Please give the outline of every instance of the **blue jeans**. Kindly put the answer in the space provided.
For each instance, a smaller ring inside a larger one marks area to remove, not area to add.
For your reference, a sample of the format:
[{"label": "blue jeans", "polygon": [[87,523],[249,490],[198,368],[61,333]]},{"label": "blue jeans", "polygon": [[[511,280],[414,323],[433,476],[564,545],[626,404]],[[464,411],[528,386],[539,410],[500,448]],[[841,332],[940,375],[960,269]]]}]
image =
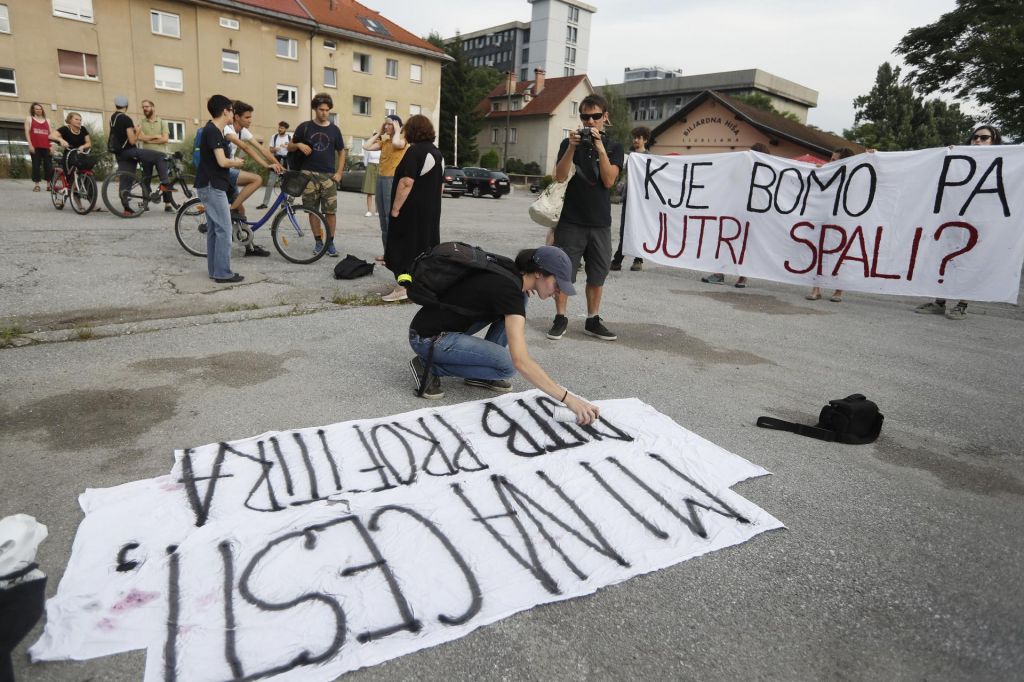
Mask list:
[{"label": "blue jeans", "polygon": [[516,371],[507,347],[504,318],[499,318],[491,324],[483,339],[473,335],[487,326],[487,322],[474,323],[465,333],[445,332],[433,338],[421,338],[414,329],[409,329],[409,344],[426,366],[431,343],[435,344],[430,373],[439,376],[453,376],[466,378],[491,380],[508,379],[515,375]]},{"label": "blue jeans", "polygon": [[377,181],[376,196],[376,204],[381,232],[382,240],[385,250],[387,245],[388,223],[390,215],[392,190],[394,178],[393,176],[379,176]]},{"label": "blue jeans", "polygon": [[208,273],[211,278],[224,279],[234,276],[230,265],[232,236],[232,225],[230,215],[229,202],[225,192],[209,185],[197,189],[197,193],[204,206],[207,226],[207,251]]}]

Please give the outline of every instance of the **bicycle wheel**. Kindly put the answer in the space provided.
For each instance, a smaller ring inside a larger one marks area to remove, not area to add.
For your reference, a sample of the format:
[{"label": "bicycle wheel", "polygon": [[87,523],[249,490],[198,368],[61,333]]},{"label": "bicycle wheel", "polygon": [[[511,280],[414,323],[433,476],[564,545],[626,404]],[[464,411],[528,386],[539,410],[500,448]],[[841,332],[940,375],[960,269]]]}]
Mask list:
[{"label": "bicycle wheel", "polygon": [[[104,182],[102,194],[105,205],[112,214],[126,218],[135,218],[143,213],[149,200],[149,193],[135,172],[119,171],[108,176]],[[121,179],[125,179],[125,190],[121,192],[120,187]]]},{"label": "bicycle wheel", "polygon": [[194,176],[184,174],[175,177],[172,185],[171,196],[172,201],[171,206],[176,210],[180,209],[187,201],[196,197],[194,186]]},{"label": "bicycle wheel", "polygon": [[59,170],[55,170],[50,181],[51,191],[50,189],[52,203],[57,210],[62,210],[66,202],[67,196],[65,181],[63,172]]},{"label": "bicycle wheel", "polygon": [[189,253],[195,256],[202,257],[207,256],[207,228],[205,208],[198,197],[187,201],[178,209],[175,219],[175,236],[183,248]]},{"label": "bicycle wheel", "polygon": [[326,248],[315,250],[315,238],[312,229],[313,220],[318,221],[319,232],[323,235],[326,231],[326,218],[317,211],[300,206],[283,207],[274,219],[272,226],[272,240],[279,253],[288,261],[299,264],[308,264],[316,261],[324,255]]},{"label": "bicycle wheel", "polygon": [[88,214],[95,206],[97,199],[97,187],[94,177],[90,174],[85,174],[79,171],[74,173],[72,183],[69,189],[70,193],[70,201],[73,209],[77,214],[82,215]]}]

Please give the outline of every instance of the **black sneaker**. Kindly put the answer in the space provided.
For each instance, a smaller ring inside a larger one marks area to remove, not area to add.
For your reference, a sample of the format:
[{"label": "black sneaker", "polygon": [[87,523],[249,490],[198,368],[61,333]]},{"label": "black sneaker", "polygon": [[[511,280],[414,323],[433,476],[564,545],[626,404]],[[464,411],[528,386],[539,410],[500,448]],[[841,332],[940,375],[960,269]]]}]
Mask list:
[{"label": "black sneaker", "polygon": [[622,265],[622,259],[615,258],[617,259],[613,259],[610,265],[610,271],[621,271]]},{"label": "black sneaker", "polygon": [[246,247],[244,255],[246,257],[250,257],[254,256],[259,257],[268,257],[272,254],[267,250],[258,245],[253,244]]},{"label": "black sneaker", "polygon": [[600,339],[609,341],[616,340],[618,337],[605,327],[602,322],[600,316],[595,316],[587,319],[585,325],[584,333],[588,335],[593,336]]},{"label": "black sneaker", "polygon": [[512,385],[510,381],[504,380],[492,380],[467,378],[463,381],[466,385],[481,387],[499,393],[506,393],[512,391]]},{"label": "black sneaker", "polygon": [[[440,381],[438,376],[432,375],[428,380],[425,390],[421,397],[428,399],[439,399],[444,397],[444,393],[440,387]],[[422,361],[418,355],[410,360],[409,365],[413,374],[415,385],[414,390],[418,394],[422,380],[424,369]]]},{"label": "black sneaker", "polygon": [[635,272],[642,271],[643,267],[643,260],[639,258],[635,258],[630,268],[630,270]]},{"label": "black sneaker", "polygon": [[568,319],[565,315],[556,315],[552,326],[547,334],[547,338],[553,340],[560,340],[565,335],[568,324]]},{"label": "black sneaker", "polygon": [[256,207],[256,210],[263,210],[268,208],[267,204],[263,203]]}]

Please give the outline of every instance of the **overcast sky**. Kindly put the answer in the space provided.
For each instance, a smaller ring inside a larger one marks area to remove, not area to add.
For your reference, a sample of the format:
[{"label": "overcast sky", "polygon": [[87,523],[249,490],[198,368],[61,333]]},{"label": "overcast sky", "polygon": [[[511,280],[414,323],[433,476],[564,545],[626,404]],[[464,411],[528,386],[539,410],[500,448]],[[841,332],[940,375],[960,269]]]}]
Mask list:
[{"label": "overcast sky", "polygon": [[[593,18],[588,75],[594,85],[623,82],[624,67],[654,65],[682,69],[684,75],[757,68],[819,91],[818,107],[810,111],[808,122],[839,134],[853,124],[853,98],[870,91],[880,63],[902,63],[891,51],[910,28],[928,24],[955,7],[955,0],[856,0],[842,3],[818,0],[732,0],[728,2],[649,0],[587,0],[599,9]],[[447,0],[379,6],[372,0],[362,1],[417,35],[427,36],[433,30],[448,38],[458,31],[465,33],[515,20],[530,21],[531,5],[525,0]]]}]

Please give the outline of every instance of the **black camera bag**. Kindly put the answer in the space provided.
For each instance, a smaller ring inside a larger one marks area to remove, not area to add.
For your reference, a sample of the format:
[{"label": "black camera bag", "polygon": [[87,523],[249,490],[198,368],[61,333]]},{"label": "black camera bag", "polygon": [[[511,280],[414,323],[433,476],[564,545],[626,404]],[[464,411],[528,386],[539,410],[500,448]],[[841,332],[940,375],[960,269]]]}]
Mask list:
[{"label": "black camera bag", "polygon": [[877,405],[861,394],[854,394],[842,399],[832,400],[821,409],[817,426],[804,425],[765,416],[758,417],[756,424],[760,427],[783,430],[826,441],[835,441],[851,444],[867,444],[875,441],[879,435],[884,417],[879,411]]}]

